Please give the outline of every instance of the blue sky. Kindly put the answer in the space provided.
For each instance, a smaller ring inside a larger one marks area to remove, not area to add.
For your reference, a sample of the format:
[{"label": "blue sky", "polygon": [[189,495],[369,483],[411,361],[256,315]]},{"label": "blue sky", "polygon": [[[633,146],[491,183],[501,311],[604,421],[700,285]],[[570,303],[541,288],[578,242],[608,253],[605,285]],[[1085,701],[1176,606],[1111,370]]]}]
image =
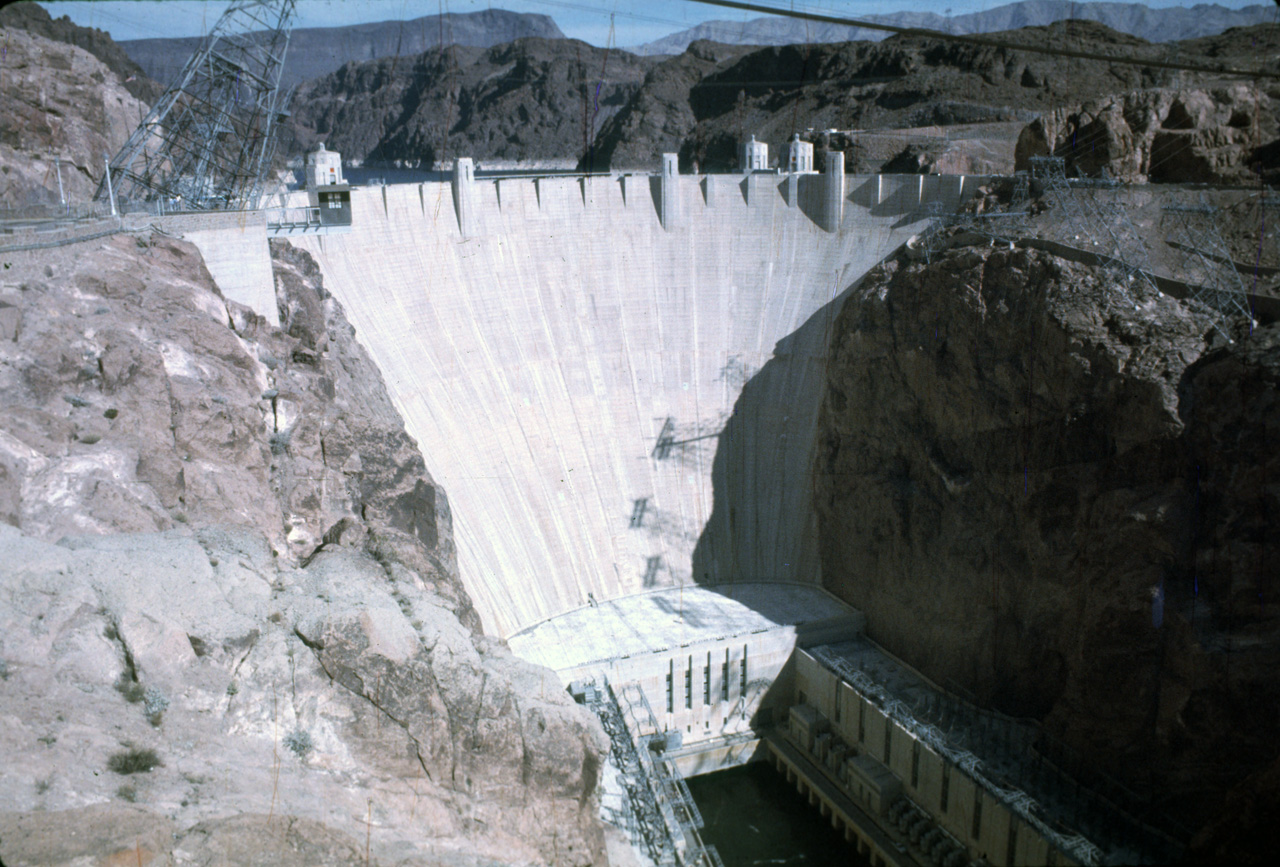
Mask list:
[{"label": "blue sky", "polygon": [[[476,0],[299,0],[297,27],[324,27],[384,20],[408,20],[443,11],[459,13],[494,8],[549,15],[567,35],[601,46],[609,42],[612,27],[613,45],[630,46],[650,41],[708,20],[744,20],[759,16],[684,0]],[[66,14],[76,23],[106,30],[117,40],[167,36],[201,35],[204,28],[215,22],[227,4],[225,0],[42,0],[41,4],[56,18]],[[937,0],[931,3],[914,0],[808,0],[802,4],[782,0],[752,0],[759,3],[852,17],[910,9],[963,14],[1002,6],[1006,0]],[[1147,5],[1155,7],[1195,5],[1194,0],[1148,0]],[[1233,9],[1258,4],[1260,0],[1218,0],[1218,4]]]}]

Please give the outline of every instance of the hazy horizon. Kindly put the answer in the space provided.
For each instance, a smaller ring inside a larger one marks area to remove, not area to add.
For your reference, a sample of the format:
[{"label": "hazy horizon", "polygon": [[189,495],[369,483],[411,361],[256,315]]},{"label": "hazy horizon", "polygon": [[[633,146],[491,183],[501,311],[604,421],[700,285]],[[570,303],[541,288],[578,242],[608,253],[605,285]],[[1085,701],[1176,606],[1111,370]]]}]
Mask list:
[{"label": "hazy horizon", "polygon": [[[594,5],[560,0],[434,0],[298,0],[295,28],[336,27],[383,21],[407,21],[444,12],[467,13],[493,9],[548,15],[566,35],[599,46],[631,47],[641,45],[709,21],[749,21],[763,16],[688,0],[615,0]],[[65,15],[78,25],[107,30],[115,41],[162,37],[201,36],[214,24],[228,4],[227,0],[40,0],[40,4],[55,18]],[[862,0],[813,0],[804,4],[786,4],[791,8],[853,18],[904,11],[936,12],[947,16],[992,10],[1010,3],[987,0],[943,0],[939,3]],[[1235,10],[1263,4],[1253,0],[1220,0],[1206,5],[1188,0],[1154,0],[1140,4],[1155,8],[1213,5]]]}]

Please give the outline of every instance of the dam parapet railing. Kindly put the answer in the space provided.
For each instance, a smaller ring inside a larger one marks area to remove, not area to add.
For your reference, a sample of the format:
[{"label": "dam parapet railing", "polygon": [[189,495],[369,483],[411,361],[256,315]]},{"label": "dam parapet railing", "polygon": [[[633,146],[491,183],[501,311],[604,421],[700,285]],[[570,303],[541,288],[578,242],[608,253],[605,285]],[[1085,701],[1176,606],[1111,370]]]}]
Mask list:
[{"label": "dam parapet railing", "polygon": [[[492,234],[485,214],[515,210],[526,216],[563,217],[569,207],[647,209],[668,231],[687,226],[702,212],[751,212],[775,200],[834,234],[845,224],[845,208],[852,204],[876,216],[896,216],[907,222],[916,222],[927,205],[944,214],[958,210],[991,177],[983,175],[845,175],[842,154],[830,153],[826,172],[785,172],[778,170],[727,173],[680,174],[672,154],[659,172],[570,172],[562,171],[516,172],[506,171],[482,172],[470,158],[460,158],[447,179],[434,172],[428,180],[354,185],[352,194],[380,198],[384,215],[390,218],[391,202],[416,192],[420,211],[437,222],[450,204],[455,226],[463,238]],[[308,206],[308,191],[297,190],[273,198],[274,209]]]}]

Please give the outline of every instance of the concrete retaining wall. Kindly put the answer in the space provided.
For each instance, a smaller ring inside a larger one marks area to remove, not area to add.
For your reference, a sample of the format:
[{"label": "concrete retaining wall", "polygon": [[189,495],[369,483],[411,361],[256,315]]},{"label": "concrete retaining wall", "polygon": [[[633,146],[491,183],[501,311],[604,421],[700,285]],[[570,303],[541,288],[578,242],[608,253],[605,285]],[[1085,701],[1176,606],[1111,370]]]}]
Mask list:
[{"label": "concrete retaining wall", "polygon": [[274,282],[266,231],[266,217],[263,211],[240,211],[176,215],[151,219],[152,223],[193,243],[199,250],[212,277],[225,297],[250,307],[274,325],[280,324],[274,289]]}]

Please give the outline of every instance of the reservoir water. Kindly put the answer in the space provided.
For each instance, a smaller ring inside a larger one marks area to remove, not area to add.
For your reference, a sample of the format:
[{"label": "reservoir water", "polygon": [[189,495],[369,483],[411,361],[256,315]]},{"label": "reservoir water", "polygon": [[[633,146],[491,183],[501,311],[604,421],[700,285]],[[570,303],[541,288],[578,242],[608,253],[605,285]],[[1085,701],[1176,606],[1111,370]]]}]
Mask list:
[{"label": "reservoir water", "polygon": [[704,818],[703,841],[717,848],[726,867],[845,867],[868,864],[818,812],[766,762],[756,763],[689,779],[688,786]]}]

